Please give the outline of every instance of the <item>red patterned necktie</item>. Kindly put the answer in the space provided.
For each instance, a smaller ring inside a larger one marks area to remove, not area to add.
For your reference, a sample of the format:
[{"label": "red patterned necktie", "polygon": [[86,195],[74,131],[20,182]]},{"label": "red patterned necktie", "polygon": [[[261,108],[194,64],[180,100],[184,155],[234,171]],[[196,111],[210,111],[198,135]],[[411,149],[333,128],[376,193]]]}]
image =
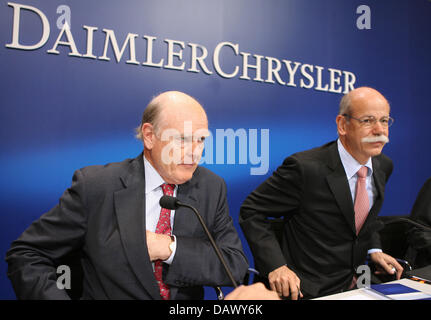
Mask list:
[{"label": "red patterned necktie", "polygon": [[366,179],[368,168],[363,166],[358,170],[357,175],[356,193],[354,206],[355,216],[356,234],[358,234],[362,227],[368,215],[370,203],[369,205],[369,199],[368,194],[366,188]]},{"label": "red patterned necktie", "polygon": [[[158,284],[160,292],[161,298],[164,300],[170,300],[170,295],[169,286],[164,283],[162,279],[163,267],[163,262],[160,260],[156,260],[154,267],[154,274]],[[160,234],[165,234],[171,236],[171,227],[170,218],[171,210],[166,209],[161,207],[160,216],[156,228],[155,233]],[[163,195],[173,196],[173,192],[176,185],[168,184],[162,184]]]}]

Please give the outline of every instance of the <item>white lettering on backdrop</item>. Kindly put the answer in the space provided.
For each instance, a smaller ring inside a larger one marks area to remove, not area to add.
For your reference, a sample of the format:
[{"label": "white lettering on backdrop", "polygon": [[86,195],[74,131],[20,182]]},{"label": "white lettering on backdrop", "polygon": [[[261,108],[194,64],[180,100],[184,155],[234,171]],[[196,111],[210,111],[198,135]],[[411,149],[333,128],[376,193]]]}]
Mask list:
[{"label": "white lettering on backdrop", "polygon": [[[213,50],[209,50],[204,45],[177,40],[169,39],[160,40],[156,36],[146,35],[141,36],[135,33],[128,33],[122,43],[118,41],[114,30],[103,28],[99,31],[98,27],[85,25],[78,31],[69,26],[71,12],[69,10],[67,18],[58,34],[52,34],[48,18],[42,11],[35,7],[12,2],[8,2],[8,6],[13,7],[12,41],[6,45],[7,48],[22,50],[38,50],[45,46],[51,36],[56,39],[53,46],[45,52],[49,54],[60,54],[59,48],[68,48],[68,55],[72,57],[91,59],[111,62],[112,54],[118,64],[127,55],[126,64],[132,65],[190,72],[195,73],[203,72],[208,75],[216,74],[225,79],[236,78],[264,83],[277,84],[288,87],[297,87],[325,92],[338,93],[346,93],[353,89],[357,78],[353,72],[299,62],[240,51],[240,44],[224,41],[216,44]],[[35,14],[41,20],[42,30],[38,35],[35,31],[35,38],[32,44],[20,44],[20,38],[22,14],[24,10]],[[103,51],[98,53],[93,51],[96,32],[103,32],[104,36]],[[86,39],[86,48],[78,48],[73,37],[75,32],[84,32]],[[143,41],[146,46],[145,52],[137,52],[137,41]],[[165,58],[155,57],[156,49],[163,49],[166,53]]]}]

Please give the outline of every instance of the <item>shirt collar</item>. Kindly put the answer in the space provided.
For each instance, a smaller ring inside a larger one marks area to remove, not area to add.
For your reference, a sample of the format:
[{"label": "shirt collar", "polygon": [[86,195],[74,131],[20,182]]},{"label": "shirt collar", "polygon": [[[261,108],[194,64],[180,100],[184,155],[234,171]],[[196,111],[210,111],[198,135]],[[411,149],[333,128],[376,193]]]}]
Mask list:
[{"label": "shirt collar", "polygon": [[145,175],[145,193],[147,194],[151,192],[162,185],[164,183],[165,183],[161,176],[159,174],[151,164],[146,158],[147,157],[143,156],[144,161]]},{"label": "shirt collar", "polygon": [[[352,178],[362,166],[344,147],[339,138],[337,141],[338,151],[347,176],[348,180]],[[370,157],[365,165],[369,170],[367,172],[367,176],[371,176],[373,172],[372,163],[371,157]]]}]

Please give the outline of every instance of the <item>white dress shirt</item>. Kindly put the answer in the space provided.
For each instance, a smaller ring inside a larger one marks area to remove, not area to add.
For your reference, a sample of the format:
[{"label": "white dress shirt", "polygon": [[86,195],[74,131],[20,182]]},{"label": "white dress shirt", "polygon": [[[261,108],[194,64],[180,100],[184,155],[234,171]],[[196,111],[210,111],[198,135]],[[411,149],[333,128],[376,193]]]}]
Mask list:
[{"label": "white dress shirt", "polygon": [[[155,232],[159,218],[161,209],[159,202],[160,199],[163,195],[163,191],[161,187],[165,182],[147,159],[143,156],[144,161],[145,175],[145,206],[146,230],[153,232]],[[171,228],[171,233],[175,239],[173,249],[174,249],[169,258],[163,261],[164,263],[171,264],[174,257],[176,251],[176,247],[177,243],[176,238],[173,234],[174,228],[174,220],[175,210],[171,210],[170,218]],[[175,185],[173,196],[176,196],[178,187]]]},{"label": "white dress shirt", "polygon": [[[352,197],[353,203],[354,203],[356,195],[357,171],[363,166],[355,159],[352,156],[344,147],[339,138],[337,141],[338,150],[348,181]],[[366,180],[366,188],[369,199],[370,209],[371,209],[377,196],[377,190],[375,186],[373,175],[372,161],[370,157],[367,162],[364,166],[368,168]],[[368,254],[375,252],[383,252],[379,249],[369,249]]]}]

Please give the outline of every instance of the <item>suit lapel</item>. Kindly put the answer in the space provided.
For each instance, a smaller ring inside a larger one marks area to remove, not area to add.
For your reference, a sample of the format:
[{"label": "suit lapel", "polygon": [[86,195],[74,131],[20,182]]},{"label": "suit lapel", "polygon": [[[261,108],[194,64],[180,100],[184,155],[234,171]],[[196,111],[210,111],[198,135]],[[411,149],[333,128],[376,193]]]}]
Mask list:
[{"label": "suit lapel", "polygon": [[374,184],[376,188],[376,192],[377,192],[373,206],[370,211],[366,219],[362,228],[361,229],[360,234],[364,230],[366,230],[367,225],[377,216],[380,210],[384,195],[385,185],[385,176],[384,172],[380,168],[380,164],[377,158],[372,158],[373,170],[373,176]]},{"label": "suit lapel", "polygon": [[[175,212],[174,220],[173,233],[176,236],[190,237],[196,227],[197,219],[192,211],[188,208],[183,207],[179,207]],[[188,204],[196,208],[197,204],[197,200],[193,195],[192,189],[194,184],[193,179],[181,185],[178,185],[177,195],[176,196],[179,201],[183,203]],[[179,288],[172,286],[170,288],[171,299],[175,299]]]},{"label": "suit lapel", "polygon": [[153,274],[152,265],[147,250],[145,228],[145,186],[144,167],[141,153],[141,155],[130,163],[130,171],[121,178],[125,188],[114,193],[115,211],[117,218],[121,239],[127,258],[132,269],[142,285],[149,294],[155,299],[160,299],[159,289]]},{"label": "suit lapel", "polygon": [[346,174],[340,158],[337,147],[337,143],[335,141],[330,147],[329,152],[328,165],[332,171],[326,178],[331,191],[332,192],[339,207],[341,212],[345,218],[352,232],[356,233],[354,217],[354,211],[353,202]]},{"label": "suit lapel", "polygon": [[[348,224],[352,231],[356,234],[355,219],[354,207],[349,185],[348,183],[346,174],[339,155],[336,142],[330,146],[329,152],[328,165],[332,171],[327,177],[327,181],[332,192],[342,213],[346,219]],[[377,158],[372,158],[373,166],[373,174],[375,186],[376,186],[377,194],[373,207],[371,208],[366,220],[360,232],[364,231],[371,220],[376,217],[380,209],[383,199],[385,184],[385,176],[383,172],[380,168],[380,164]]]},{"label": "suit lapel", "polygon": [[[193,231],[196,227],[198,221],[191,209],[183,207],[179,207],[175,212],[174,223],[174,234],[180,236],[190,236]],[[193,180],[178,186],[178,190],[177,195],[178,200],[184,203],[192,206],[196,208],[197,204],[197,200],[194,196],[192,191],[193,187]]]},{"label": "suit lapel", "polygon": [[385,187],[385,176],[384,172],[380,169],[380,164],[377,158],[373,158],[372,160],[373,166],[373,173],[374,181],[377,191],[377,196],[376,200],[379,198],[383,198]]}]

